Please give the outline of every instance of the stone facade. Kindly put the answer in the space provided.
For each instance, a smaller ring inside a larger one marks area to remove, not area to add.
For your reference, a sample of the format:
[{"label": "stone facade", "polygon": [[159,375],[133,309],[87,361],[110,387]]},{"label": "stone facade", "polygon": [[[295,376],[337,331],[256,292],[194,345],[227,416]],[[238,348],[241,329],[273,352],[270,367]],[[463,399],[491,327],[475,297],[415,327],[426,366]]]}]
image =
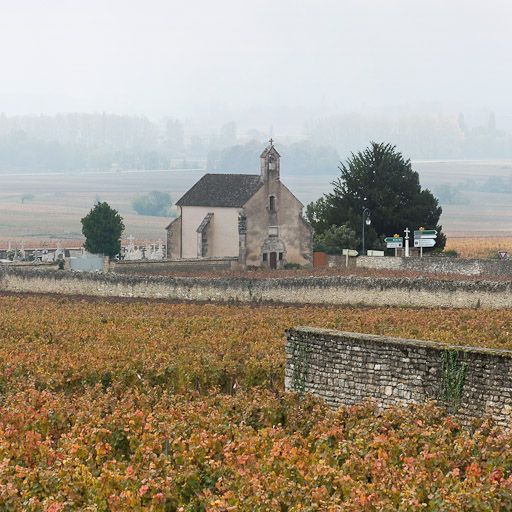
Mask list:
[{"label": "stone facade", "polygon": [[[282,267],[287,261],[304,265],[312,265],[312,236],[310,228],[301,215],[302,205],[298,199],[283,185],[278,181],[271,186],[262,188],[245,204],[243,213],[247,220],[247,235],[246,242],[247,252],[244,263],[249,266],[273,266],[272,253],[276,255],[276,268]],[[270,207],[271,198],[273,198],[274,206]]]},{"label": "stone facade", "polygon": [[343,332],[305,327],[287,330],[285,383],[287,390],[312,393],[324,399],[333,408],[343,405],[350,405],[371,399],[380,407],[418,403],[428,400],[435,400],[460,416],[465,423],[485,415],[491,416],[500,426],[509,427],[512,419],[512,351],[453,346],[432,342]]},{"label": "stone facade", "polygon": [[169,259],[188,258],[230,257],[237,256],[242,266],[281,268],[288,262],[310,267],[312,263],[312,229],[302,216],[303,205],[280,180],[280,156],[272,143],[260,155],[260,175],[206,175],[176,203],[180,210],[180,217],[168,226],[167,248]]},{"label": "stone facade", "polygon": [[167,257],[170,259],[178,259],[182,257],[182,247],[181,242],[182,234],[182,220],[181,216],[172,221],[166,228],[167,232],[166,246],[167,248]]}]

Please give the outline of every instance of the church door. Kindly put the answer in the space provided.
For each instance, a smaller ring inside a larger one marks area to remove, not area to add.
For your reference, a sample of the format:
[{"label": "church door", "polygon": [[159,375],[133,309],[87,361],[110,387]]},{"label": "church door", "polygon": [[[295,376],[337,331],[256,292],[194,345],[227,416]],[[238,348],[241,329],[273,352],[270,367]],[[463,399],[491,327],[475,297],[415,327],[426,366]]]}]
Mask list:
[{"label": "church door", "polygon": [[270,255],[270,268],[272,269],[276,269],[277,267],[277,253],[275,252],[271,252]]}]

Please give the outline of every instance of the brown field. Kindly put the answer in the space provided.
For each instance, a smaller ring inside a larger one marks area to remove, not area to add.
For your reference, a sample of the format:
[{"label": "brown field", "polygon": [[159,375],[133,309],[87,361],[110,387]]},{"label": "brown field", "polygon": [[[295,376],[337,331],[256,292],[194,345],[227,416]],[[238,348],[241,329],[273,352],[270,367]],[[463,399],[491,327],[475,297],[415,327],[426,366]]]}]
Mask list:
[{"label": "brown field", "polygon": [[478,238],[452,237],[447,238],[446,250],[455,250],[461,258],[498,258],[498,251],[507,251],[512,258],[512,236],[504,236],[502,237],[482,237]]},{"label": "brown field", "polygon": [[[24,239],[26,246],[52,244],[62,239],[69,246],[81,240],[81,219],[98,199],[108,202],[122,214],[126,227],[125,235],[134,235],[137,240],[156,240],[164,237],[169,218],[137,215],[130,206],[134,196],[156,190],[169,192],[175,202],[205,171],[189,170],[168,171],[129,171],[86,173],[3,173],[0,177],[0,243],[11,240],[19,245]],[[506,237],[512,237],[512,195],[508,194],[463,191],[467,204],[443,205],[442,225],[449,238],[458,238],[449,242],[448,247],[456,249],[464,257],[479,257],[511,246]],[[465,162],[414,162],[413,167],[419,172],[422,185],[433,189],[437,186],[447,184],[455,187],[469,179],[481,184],[491,176],[509,177],[512,172],[512,161],[469,161]],[[331,183],[338,175],[294,176],[283,167],[283,180],[304,204],[319,198],[322,194],[332,190]],[[486,239],[481,242],[463,241],[458,239],[466,237]],[[22,204],[22,197],[27,194],[33,196]]]}]

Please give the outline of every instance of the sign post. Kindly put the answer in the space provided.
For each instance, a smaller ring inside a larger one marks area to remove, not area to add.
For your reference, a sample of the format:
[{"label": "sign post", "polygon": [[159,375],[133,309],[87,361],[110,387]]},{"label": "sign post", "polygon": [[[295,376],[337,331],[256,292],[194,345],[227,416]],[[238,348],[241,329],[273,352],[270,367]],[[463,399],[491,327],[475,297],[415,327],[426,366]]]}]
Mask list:
[{"label": "sign post", "polygon": [[410,256],[409,249],[409,235],[410,231],[407,227],[404,231],[405,235],[405,257],[409,257]]},{"label": "sign post", "polygon": [[427,230],[421,226],[419,229],[414,231],[414,247],[420,247],[420,257],[423,257],[423,247],[431,247],[435,246],[437,234],[437,230]]},{"label": "sign post", "polygon": [[348,267],[349,256],[350,257],[354,257],[358,256],[358,252],[356,250],[348,249],[343,249],[341,254],[345,256],[346,267]]},{"label": "sign post", "polygon": [[397,234],[396,234],[392,237],[388,237],[384,239],[385,242],[388,249],[390,248],[394,249],[395,255],[396,258],[397,254],[397,249],[403,247],[403,238],[401,237]]}]

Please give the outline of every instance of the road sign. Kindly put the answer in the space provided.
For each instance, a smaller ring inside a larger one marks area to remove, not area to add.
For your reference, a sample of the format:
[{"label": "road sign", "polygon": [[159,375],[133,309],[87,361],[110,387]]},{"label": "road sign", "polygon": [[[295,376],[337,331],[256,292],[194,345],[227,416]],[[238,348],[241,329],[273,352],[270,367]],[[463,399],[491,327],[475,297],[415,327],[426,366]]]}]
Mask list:
[{"label": "road sign", "polygon": [[431,238],[424,238],[426,239],[420,238],[421,239],[415,238],[414,241],[414,247],[421,248],[427,247],[431,247],[435,246],[436,240]]},{"label": "road sign", "polygon": [[436,230],[415,230],[414,233],[414,238],[422,238],[427,239],[432,238],[436,238],[436,237],[438,233]]},{"label": "road sign", "polygon": [[342,255],[345,256],[349,256],[353,257],[358,256],[358,251],[349,249],[343,249],[342,251]]},{"label": "road sign", "polygon": [[388,237],[383,240],[387,243],[387,248],[402,248],[403,246],[403,238],[401,237]]},{"label": "road sign", "polygon": [[499,251],[498,254],[500,260],[504,260],[508,259],[508,252],[504,251]]}]

